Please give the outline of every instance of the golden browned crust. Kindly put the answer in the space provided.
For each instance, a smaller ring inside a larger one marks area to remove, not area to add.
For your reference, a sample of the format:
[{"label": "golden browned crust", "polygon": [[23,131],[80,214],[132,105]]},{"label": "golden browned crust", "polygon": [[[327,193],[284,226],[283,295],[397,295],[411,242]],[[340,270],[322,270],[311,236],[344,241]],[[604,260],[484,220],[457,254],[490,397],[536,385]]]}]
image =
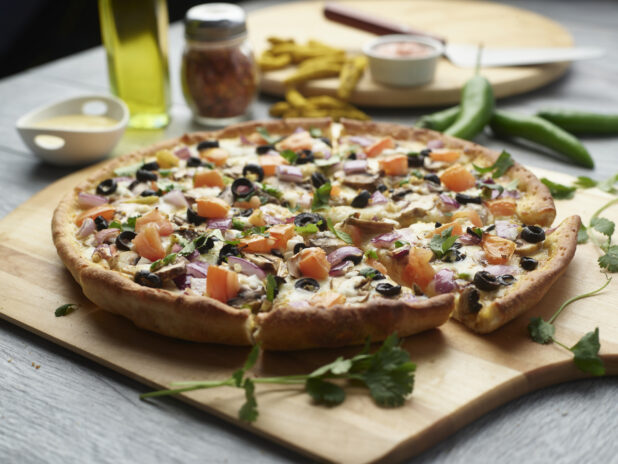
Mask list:
[{"label": "golden browned crust", "polygon": [[410,302],[386,299],[372,300],[365,304],[347,305],[340,305],[327,309],[323,308],[297,309],[282,307],[267,313],[257,314],[255,339],[265,350],[287,350],[320,347],[334,347],[357,344],[362,344],[368,337],[373,341],[382,340],[394,332],[403,337],[440,326],[447,321],[453,308],[454,300],[453,295],[445,294],[433,298]]},{"label": "golden browned crust", "polygon": [[564,220],[546,239],[544,245],[548,252],[548,259],[537,269],[523,275],[513,287],[502,297],[483,307],[477,315],[465,314],[465,304],[458,304],[453,317],[462,322],[468,327],[476,332],[483,333],[490,333],[526,311],[540,301],[550,287],[566,269],[574,255],[577,244],[577,235],[581,222],[579,216],[571,216]]}]

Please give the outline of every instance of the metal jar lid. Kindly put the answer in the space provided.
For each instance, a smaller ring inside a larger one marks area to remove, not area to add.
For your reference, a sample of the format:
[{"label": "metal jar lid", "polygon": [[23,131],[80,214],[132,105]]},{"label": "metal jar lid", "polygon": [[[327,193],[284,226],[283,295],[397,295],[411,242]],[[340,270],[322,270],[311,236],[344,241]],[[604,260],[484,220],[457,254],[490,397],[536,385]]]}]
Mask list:
[{"label": "metal jar lid", "polygon": [[194,6],[188,10],[185,17],[185,35],[186,39],[190,40],[210,42],[227,40],[237,38],[246,34],[246,17],[243,9],[237,5],[225,3],[211,3]]}]

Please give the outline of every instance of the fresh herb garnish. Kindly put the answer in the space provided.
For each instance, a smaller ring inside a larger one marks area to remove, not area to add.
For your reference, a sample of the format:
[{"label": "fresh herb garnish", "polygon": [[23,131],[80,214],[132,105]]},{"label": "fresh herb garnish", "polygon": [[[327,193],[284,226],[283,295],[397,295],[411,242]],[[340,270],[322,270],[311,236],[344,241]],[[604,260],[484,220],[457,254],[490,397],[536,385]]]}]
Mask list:
[{"label": "fresh herb garnish", "polygon": [[163,258],[155,261],[150,265],[150,271],[153,272],[161,268],[174,262],[178,254],[179,253],[170,253]]},{"label": "fresh herb garnish", "polygon": [[310,135],[314,138],[318,138],[322,137],[323,133],[321,129],[313,127],[312,126],[309,130]]},{"label": "fresh herb garnish", "polygon": [[294,165],[298,158],[298,156],[294,151],[287,149],[280,152],[280,156],[287,160],[289,164]]},{"label": "fresh herb garnish", "polygon": [[409,243],[405,241],[396,240],[394,244],[395,246],[395,248],[399,248],[405,245],[409,245]]},{"label": "fresh herb garnish", "polygon": [[145,164],[142,162],[141,162],[126,166],[120,167],[114,170],[114,175],[117,177],[130,177],[136,174],[136,172]]},{"label": "fresh herb garnish", "polygon": [[159,171],[158,172],[161,177],[167,177],[174,172],[173,171],[172,169],[159,169]]},{"label": "fresh herb garnish", "polygon": [[370,268],[366,268],[359,271],[359,274],[364,277],[371,280],[378,275],[378,271],[376,269]]},{"label": "fresh herb garnish", "polygon": [[609,247],[605,250],[605,254],[598,259],[599,267],[603,268],[612,273],[618,272],[618,245],[614,245]]},{"label": "fresh herb garnish", "polygon": [[[578,234],[578,243],[582,243],[585,238],[591,241],[605,253],[598,260],[599,266],[610,272],[618,272],[618,245],[612,245],[612,237],[615,230],[615,223],[605,218],[599,217],[602,212],[614,204],[618,203],[618,199],[613,199],[605,204],[595,212],[591,217],[589,225],[582,230],[586,231],[585,237],[581,228]],[[606,243],[600,242],[591,229],[604,235],[608,238]]]},{"label": "fresh herb garnish", "polygon": [[582,244],[587,242],[589,237],[587,231],[587,227],[583,224],[581,224],[577,235],[577,242],[578,244]]},{"label": "fresh herb garnish", "polygon": [[163,390],[142,394],[140,398],[146,398],[170,395],[196,390],[226,386],[244,389],[246,401],[239,410],[239,418],[246,422],[253,422],[258,418],[257,402],[255,394],[255,385],[260,383],[273,384],[304,384],[305,390],[316,403],[334,406],[342,403],[346,397],[344,388],[330,380],[348,381],[365,386],[378,406],[389,407],[401,406],[413,389],[416,366],[410,359],[409,353],[401,348],[398,337],[392,333],[375,353],[369,353],[370,345],[368,341],[361,353],[351,358],[338,357],[334,362],[325,365],[308,374],[272,377],[247,378],[247,371],[256,364],[259,354],[259,346],[255,346],[251,351],[243,367],[234,372],[230,378],[220,381],[202,381],[178,382],[171,384],[180,388]]},{"label": "fresh herb garnish", "polygon": [[508,170],[508,169],[514,165],[514,161],[509,153],[505,151],[502,151],[495,163],[488,167],[480,167],[473,164],[474,169],[478,172],[482,174],[492,172],[492,178],[496,179],[504,175]]},{"label": "fresh herb garnish", "polygon": [[310,223],[303,226],[295,226],[294,230],[297,234],[304,235],[308,235],[318,233],[319,230],[318,225],[320,225],[322,221],[319,221],[318,224]]},{"label": "fresh herb garnish", "polygon": [[353,241],[350,235],[345,232],[335,229],[333,224],[330,218],[328,219],[327,220],[327,225],[329,230],[337,237],[343,241],[349,244],[353,244]]},{"label": "fresh herb garnish", "polygon": [[268,184],[262,182],[261,186],[261,190],[267,194],[279,199],[283,194],[283,192],[276,188]]},{"label": "fresh herb garnish", "polygon": [[493,191],[497,191],[499,193],[495,196],[500,196],[504,191],[504,186],[494,183],[490,183],[482,181],[477,182],[477,187],[481,188],[482,190],[481,194],[484,199],[491,199],[493,196]]},{"label": "fresh herb garnish", "polygon": [[245,237],[252,235],[260,235],[265,237],[269,237],[269,232],[267,231],[268,227],[266,226],[254,226],[244,230],[243,229],[242,236]]},{"label": "fresh herb garnish", "polygon": [[378,259],[377,251],[374,249],[369,249],[365,251],[365,256],[371,259]]},{"label": "fresh herb garnish", "polygon": [[608,193],[616,193],[615,185],[618,181],[618,174],[615,174],[607,179],[598,183],[597,186],[599,189]]},{"label": "fresh herb garnish", "polygon": [[431,250],[433,251],[437,258],[441,259],[449,250],[453,246],[455,242],[459,235],[451,235],[452,233],[453,227],[449,227],[441,232],[440,235],[436,234],[431,238],[430,245]]},{"label": "fresh herb garnish", "polygon": [[326,208],[329,204],[331,188],[331,184],[328,182],[319,187],[315,190],[313,198],[311,207],[312,211],[322,210]]},{"label": "fresh herb garnish", "polygon": [[77,309],[77,304],[71,303],[67,303],[69,304],[64,304],[55,309],[55,317],[60,317],[65,316]]},{"label": "fresh herb garnish", "polygon": [[415,177],[421,179],[424,177],[422,172],[420,170],[416,169],[415,169],[410,173]]},{"label": "fresh herb garnish", "polygon": [[114,228],[119,229],[122,231],[134,231],[137,218],[141,217],[139,216],[134,216],[136,217],[132,217],[128,218],[126,223],[120,223],[119,221],[115,220],[110,223],[108,227],[110,228]]},{"label": "fresh herb garnish", "polygon": [[576,187],[571,187],[567,186],[557,183],[553,182],[546,178],[541,178],[541,182],[548,187],[553,198],[558,199],[569,199],[573,198]]},{"label": "fresh herb garnish", "polygon": [[402,186],[410,183],[410,178],[408,177],[405,178],[399,181],[398,186]]},{"label": "fresh herb garnish", "polygon": [[266,284],[265,286],[267,299],[270,303],[274,300],[278,287],[277,282],[275,278],[272,274],[268,274],[266,280]]},{"label": "fresh herb garnish", "polygon": [[578,295],[569,299],[563,303],[547,322],[540,317],[531,318],[528,328],[528,333],[533,341],[540,344],[548,344],[553,342],[566,349],[572,352],[574,356],[574,362],[579,369],[585,372],[595,375],[602,375],[606,372],[603,363],[598,354],[600,348],[598,327],[594,332],[586,333],[573,347],[569,347],[554,338],[555,330],[554,321],[567,306],[578,300],[592,296],[600,292],[608,286],[612,279],[606,276],[606,282],[599,288],[590,292]]},{"label": "fresh herb garnish", "polygon": [[232,218],[232,223],[231,228],[236,230],[240,230],[241,231],[245,229],[245,223],[241,220],[237,218]]},{"label": "fresh herb garnish", "polygon": [[478,227],[470,227],[469,230],[473,232],[473,234],[482,239],[483,233],[483,232],[482,228]]},{"label": "fresh herb garnish", "polygon": [[574,184],[576,187],[586,189],[591,188],[597,186],[598,182],[586,176],[578,176]]},{"label": "fresh herb garnish", "polygon": [[265,127],[258,127],[256,130],[268,144],[273,144],[277,142],[279,138],[276,136],[271,135]]}]

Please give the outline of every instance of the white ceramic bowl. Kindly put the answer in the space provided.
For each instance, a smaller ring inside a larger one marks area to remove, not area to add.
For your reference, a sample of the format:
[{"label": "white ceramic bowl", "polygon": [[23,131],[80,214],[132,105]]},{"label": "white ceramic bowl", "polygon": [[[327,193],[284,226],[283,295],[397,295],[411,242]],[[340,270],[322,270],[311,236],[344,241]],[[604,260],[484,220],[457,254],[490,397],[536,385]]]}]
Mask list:
[{"label": "white ceramic bowl", "polygon": [[[368,58],[370,71],[373,79],[377,82],[391,86],[404,87],[419,86],[431,82],[434,76],[437,62],[444,50],[443,44],[436,40],[422,36],[393,34],[379,37],[365,44],[363,51]],[[376,47],[386,43],[411,42],[427,46],[432,50],[425,56],[414,56],[392,57],[376,53]]]},{"label": "white ceramic bowl", "polygon": [[[21,117],[16,123],[16,127],[22,139],[31,151],[47,162],[60,165],[78,165],[90,163],[100,159],[111,152],[122,136],[127,125],[129,117],[129,110],[123,101],[115,97],[104,95],[86,95],[68,99],[46,106],[38,108]],[[45,128],[36,124],[53,117],[86,114],[101,116],[105,116],[118,121],[116,125],[104,127],[72,128]]]}]

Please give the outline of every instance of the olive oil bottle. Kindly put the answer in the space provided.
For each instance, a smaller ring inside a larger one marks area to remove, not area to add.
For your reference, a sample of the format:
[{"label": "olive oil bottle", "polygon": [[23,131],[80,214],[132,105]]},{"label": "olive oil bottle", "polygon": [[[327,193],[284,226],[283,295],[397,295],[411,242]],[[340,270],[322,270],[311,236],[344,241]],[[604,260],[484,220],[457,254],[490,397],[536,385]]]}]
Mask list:
[{"label": "olive oil bottle", "polygon": [[128,105],[130,112],[129,127],[148,129],[163,128],[169,123],[169,80],[167,35],[168,17],[166,0],[99,0],[99,9],[102,37],[106,51],[111,91]]}]

